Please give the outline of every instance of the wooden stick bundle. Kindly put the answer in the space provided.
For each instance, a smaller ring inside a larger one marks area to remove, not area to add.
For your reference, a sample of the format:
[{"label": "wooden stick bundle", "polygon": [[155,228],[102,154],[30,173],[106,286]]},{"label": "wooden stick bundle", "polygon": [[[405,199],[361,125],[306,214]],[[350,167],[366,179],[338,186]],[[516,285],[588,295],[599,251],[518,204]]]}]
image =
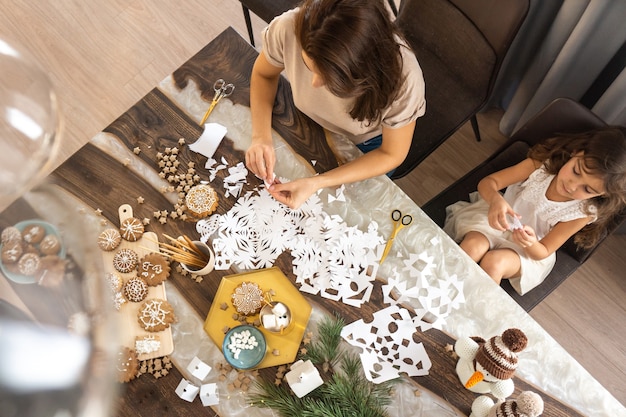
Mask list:
[{"label": "wooden stick bundle", "polygon": [[207,265],[209,260],[207,255],[198,248],[189,237],[183,235],[181,239],[176,239],[163,233],[164,237],[171,241],[174,245],[162,242],[158,242],[160,252],[165,256],[173,260],[186,265],[202,268]]}]

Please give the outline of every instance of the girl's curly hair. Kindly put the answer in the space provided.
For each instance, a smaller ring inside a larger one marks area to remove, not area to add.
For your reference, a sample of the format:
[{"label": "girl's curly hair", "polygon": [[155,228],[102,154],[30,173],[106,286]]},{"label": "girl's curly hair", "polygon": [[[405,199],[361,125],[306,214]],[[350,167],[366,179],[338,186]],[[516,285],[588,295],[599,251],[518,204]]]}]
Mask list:
[{"label": "girl's curly hair", "polygon": [[619,126],[608,126],[576,134],[562,134],[547,140],[534,146],[529,150],[528,157],[545,163],[548,172],[556,175],[563,166],[571,159],[572,155],[582,152],[585,166],[590,174],[600,176],[603,180],[605,193],[586,201],[587,207],[596,206],[597,220],[586,226],[575,235],[575,243],[582,248],[591,248],[605,235],[608,226],[613,222],[615,216],[626,209],[626,128]]}]

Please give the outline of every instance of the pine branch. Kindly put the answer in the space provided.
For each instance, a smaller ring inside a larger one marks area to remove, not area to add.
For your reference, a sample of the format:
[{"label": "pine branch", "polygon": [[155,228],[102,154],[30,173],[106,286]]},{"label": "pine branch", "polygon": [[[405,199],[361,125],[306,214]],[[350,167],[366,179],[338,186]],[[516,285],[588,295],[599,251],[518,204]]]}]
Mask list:
[{"label": "pine branch", "polygon": [[300,359],[309,360],[318,365],[332,363],[331,376],[323,385],[302,398],[297,398],[285,384],[277,386],[267,381],[261,381],[257,383],[258,392],[248,395],[254,406],[270,408],[283,417],[387,417],[385,407],[391,403],[391,389],[393,381],[376,385],[367,380],[363,372],[360,358],[354,353],[342,353],[339,348],[344,321],[339,316],[333,317],[325,317],[318,326],[318,338],[308,346],[308,351]]},{"label": "pine branch", "polygon": [[315,364],[320,365],[327,363],[334,365],[340,356],[339,351],[339,347],[341,340],[341,332],[346,323],[340,316],[336,315],[333,317],[324,317],[318,325],[318,337],[307,346],[307,352],[300,358],[304,360],[310,360]]}]

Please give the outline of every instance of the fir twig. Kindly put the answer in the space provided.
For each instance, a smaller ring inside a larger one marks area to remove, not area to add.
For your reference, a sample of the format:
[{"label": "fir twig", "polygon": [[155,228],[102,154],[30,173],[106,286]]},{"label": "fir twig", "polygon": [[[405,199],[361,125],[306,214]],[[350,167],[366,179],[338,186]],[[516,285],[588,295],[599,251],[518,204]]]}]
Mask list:
[{"label": "fir twig", "polygon": [[331,318],[326,316],[318,325],[318,336],[315,341],[308,346],[308,352],[300,358],[309,359],[315,364],[333,363],[332,377],[321,386],[302,398],[297,398],[286,384],[277,386],[267,381],[257,382],[257,392],[250,395],[252,404],[259,407],[271,408],[283,417],[387,417],[385,407],[391,403],[391,388],[394,382],[389,382],[376,385],[367,380],[364,375],[359,357],[351,353],[342,353],[339,348],[341,338],[340,334],[344,324],[343,320],[339,317]]}]

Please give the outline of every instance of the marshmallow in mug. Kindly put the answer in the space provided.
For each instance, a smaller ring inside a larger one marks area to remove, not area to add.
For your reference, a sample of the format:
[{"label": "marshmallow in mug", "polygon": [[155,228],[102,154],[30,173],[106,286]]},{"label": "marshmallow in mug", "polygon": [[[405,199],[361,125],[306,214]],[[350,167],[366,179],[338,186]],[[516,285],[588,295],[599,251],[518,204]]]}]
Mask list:
[{"label": "marshmallow in mug", "polygon": [[286,328],[289,324],[288,308],[284,304],[279,302],[274,305],[272,309],[272,314],[267,314],[262,317],[263,325],[266,328],[272,329],[279,328]]}]

